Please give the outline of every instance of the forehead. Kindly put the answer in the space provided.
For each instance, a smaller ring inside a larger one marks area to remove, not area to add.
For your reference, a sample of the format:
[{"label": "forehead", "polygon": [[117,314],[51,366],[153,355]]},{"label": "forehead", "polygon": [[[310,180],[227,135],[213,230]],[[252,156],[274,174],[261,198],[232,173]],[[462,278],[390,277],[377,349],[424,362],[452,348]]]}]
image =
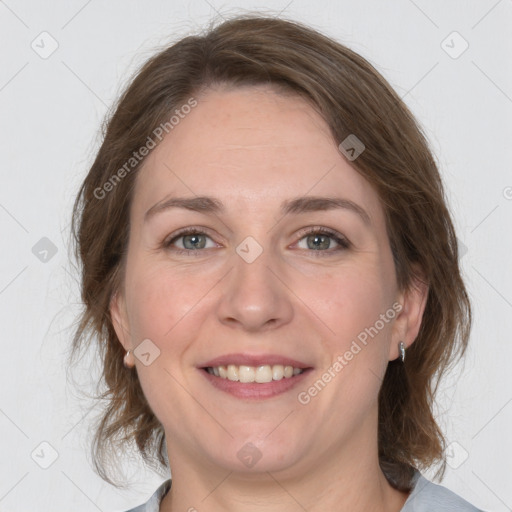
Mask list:
[{"label": "forehead", "polygon": [[197,97],[197,106],[183,116],[158,146],[150,153],[138,175],[133,208],[139,216],[166,195],[208,195],[224,198],[226,205],[256,210],[280,205],[286,198],[307,195],[335,194],[352,199],[369,211],[371,218],[379,213],[378,197],[370,185],[349,163],[341,154],[326,122],[305,99],[293,94],[282,94],[264,86],[209,90]]}]

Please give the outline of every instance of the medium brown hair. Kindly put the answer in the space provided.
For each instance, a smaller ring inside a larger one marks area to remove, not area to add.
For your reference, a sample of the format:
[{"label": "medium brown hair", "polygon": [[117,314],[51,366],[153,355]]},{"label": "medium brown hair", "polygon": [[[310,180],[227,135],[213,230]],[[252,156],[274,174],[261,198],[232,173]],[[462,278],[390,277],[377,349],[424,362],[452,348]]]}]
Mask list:
[{"label": "medium brown hair", "polygon": [[420,331],[404,362],[390,361],[379,394],[378,444],[380,465],[389,482],[397,489],[409,490],[414,469],[422,470],[440,463],[439,475],[445,471],[444,439],[433,415],[434,397],[442,374],[467,348],[471,318],[470,304],[459,270],[457,241],[439,173],[423,131],[399,96],[369,62],[346,47],[313,30],[295,22],[260,16],[239,16],[210,29],[203,35],[189,36],[157,53],[144,64],[121,96],[104,125],[103,142],[75,200],[72,228],[76,255],[81,265],[81,292],[84,308],[73,340],[72,355],[95,342],[101,356],[103,392],[98,396],[108,404],[96,428],[92,452],[95,467],[101,477],[114,485],[105,466],[133,440],[145,462],[154,468],[168,468],[164,430],[145,398],[136,372],[123,367],[124,350],[116,335],[109,310],[111,298],[121,288],[129,231],[129,213],[136,175],[144,160],[118,180],[101,199],[97,191],[116,175],[159,125],[168,121],[173,112],[211,85],[265,85],[294,93],[308,100],[327,122],[338,145],[353,133],[365,144],[365,150],[351,164],[377,191],[383,208],[399,286],[402,291],[421,278],[429,284],[428,297]]}]

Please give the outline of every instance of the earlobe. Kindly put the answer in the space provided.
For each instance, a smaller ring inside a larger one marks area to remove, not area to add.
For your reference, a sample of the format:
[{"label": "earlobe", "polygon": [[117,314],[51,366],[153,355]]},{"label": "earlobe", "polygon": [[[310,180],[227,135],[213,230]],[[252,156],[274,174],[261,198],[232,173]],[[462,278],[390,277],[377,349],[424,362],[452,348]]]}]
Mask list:
[{"label": "earlobe", "polygon": [[418,278],[414,278],[408,289],[401,294],[399,301],[402,306],[401,310],[395,321],[393,328],[392,342],[390,347],[389,360],[393,360],[399,357],[399,345],[402,341],[406,349],[412,345],[416,339],[420,330],[425,309],[427,303],[429,288],[428,284],[422,279]]}]

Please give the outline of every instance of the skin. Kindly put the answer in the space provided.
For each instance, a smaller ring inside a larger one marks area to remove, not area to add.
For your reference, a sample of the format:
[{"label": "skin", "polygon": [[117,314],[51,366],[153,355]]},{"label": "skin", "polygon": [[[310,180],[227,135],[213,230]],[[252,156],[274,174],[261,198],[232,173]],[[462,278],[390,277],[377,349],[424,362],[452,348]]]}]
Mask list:
[{"label": "skin", "polygon": [[[165,429],[174,485],[161,504],[162,512],[191,510],[208,511],[400,511],[408,495],[391,488],[379,467],[377,439],[377,397],[388,361],[398,358],[397,342],[410,346],[418,334],[427,294],[426,286],[399,291],[382,208],[375,190],[341,154],[324,120],[305,100],[261,86],[238,88],[214,88],[197,97],[198,104],[150,153],[137,179],[130,215],[130,236],[123,287],[112,300],[111,311],[117,335],[126,350],[135,348],[143,339],[150,339],[161,353],[148,367],[135,358],[136,370],[148,402]],[[299,388],[265,400],[243,400],[218,390],[204,378],[197,366],[215,357],[233,352],[286,355],[314,367]],[[350,346],[359,333],[376,322],[396,302],[403,308],[306,406],[298,402],[297,393],[308,389]],[[337,197],[352,200],[368,213],[370,224],[348,208],[281,216],[280,202],[308,195]],[[218,215],[173,208],[144,220],[145,211],[169,196],[191,196],[212,195],[224,203],[226,211]],[[162,247],[180,229],[190,225],[207,231],[206,248],[192,250],[190,254],[177,254],[185,239],[176,239],[168,248]],[[330,237],[325,249],[310,249],[314,236],[303,232],[305,227],[332,228],[351,242],[348,248],[341,247]],[[249,264],[234,250],[249,235],[264,249],[261,255]],[[261,452],[261,459],[251,468],[245,467],[236,454],[249,441]]]}]

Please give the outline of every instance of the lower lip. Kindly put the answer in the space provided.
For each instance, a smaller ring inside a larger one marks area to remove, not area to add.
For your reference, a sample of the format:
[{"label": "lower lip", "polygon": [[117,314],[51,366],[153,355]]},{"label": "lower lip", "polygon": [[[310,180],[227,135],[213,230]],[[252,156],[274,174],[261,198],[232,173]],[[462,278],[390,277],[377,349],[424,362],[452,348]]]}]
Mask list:
[{"label": "lower lip", "polygon": [[216,376],[209,373],[205,369],[200,369],[201,372],[210,383],[215,387],[220,390],[242,399],[251,399],[255,400],[262,399],[268,399],[286,392],[300,384],[312,369],[308,367],[302,373],[288,378],[284,377],[280,380],[266,383],[242,383],[238,381],[233,381]]}]

